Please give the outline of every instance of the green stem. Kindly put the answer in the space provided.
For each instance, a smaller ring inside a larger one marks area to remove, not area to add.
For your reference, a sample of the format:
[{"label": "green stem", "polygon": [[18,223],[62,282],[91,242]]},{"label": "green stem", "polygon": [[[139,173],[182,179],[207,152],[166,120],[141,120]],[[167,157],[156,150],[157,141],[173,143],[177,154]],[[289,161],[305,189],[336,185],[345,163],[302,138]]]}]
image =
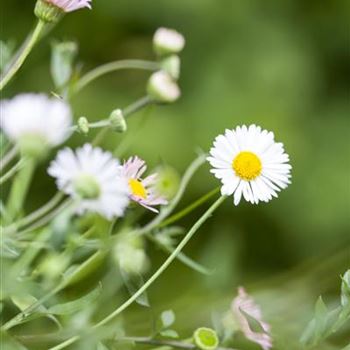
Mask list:
[{"label": "green stem", "polygon": [[157,228],[161,228],[169,225],[179,220],[194,210],[198,207],[203,204],[220,191],[220,187],[217,187],[208,193],[204,195],[194,202],[179,212],[173,215],[167,219],[157,226]]},{"label": "green stem", "polygon": [[157,216],[150,222],[142,228],[137,231],[138,235],[143,235],[157,227],[170,215],[181,199],[186,189],[189,182],[193,176],[196,171],[204,164],[206,160],[206,154],[201,154],[196,158],[188,168],[185,173],[180,184],[179,189],[177,193],[168,206],[164,207],[161,211],[158,216]]},{"label": "green stem", "polygon": [[25,42],[23,46],[13,59],[9,67],[5,73],[1,76],[0,81],[0,92],[7,84],[13,77],[23,64],[40,37],[46,24],[44,21],[39,20],[37,23],[35,28],[28,38]]},{"label": "green stem", "polygon": [[[212,214],[223,202],[227,197],[222,196],[215,201],[210,207],[191,228],[183,239],[172,253],[153,275],[149,278],[145,284],[125,302],[118,308],[94,326],[93,325],[93,329],[97,329],[104,325],[113,319],[137,300],[137,298],[145,292],[158,278],[169,266],[176,258],[178,255],[193,236],[204,223]],[[56,346],[49,349],[50,350],[61,350],[74,343],[81,338],[77,335]]]},{"label": "green stem", "polygon": [[46,214],[59,204],[59,203],[64,197],[64,193],[62,192],[57,192],[52,198],[51,200],[41,207],[25,217],[19,220],[16,224],[17,227],[21,227],[29,224],[39,219],[44,215]]},{"label": "green stem", "polygon": [[[129,116],[143,108],[151,103],[152,103],[152,101],[149,96],[144,96],[130,105],[123,109],[123,115],[125,118]],[[108,120],[108,124],[102,123],[103,128],[99,131],[92,142],[93,146],[97,146],[103,139],[109,128],[109,122]],[[102,121],[106,123],[107,120]]]},{"label": "green stem", "polygon": [[121,61],[116,61],[105,64],[98,67],[85,74],[77,83],[73,90],[73,95],[79,92],[89,84],[93,81],[102,76],[111,72],[120,70],[125,69],[135,69],[148,70],[153,71],[159,69],[159,64],[155,62],[139,60],[119,60]]},{"label": "green stem", "polygon": [[15,146],[10,150],[2,157],[1,156],[0,167],[0,171],[2,171],[7,165],[9,163],[15,158],[18,153],[18,148]]},{"label": "green stem", "polygon": [[[148,337],[124,337],[117,340],[124,341],[129,341],[134,342],[138,344],[150,345],[163,346],[168,346],[173,348],[186,349],[197,349],[197,347],[193,344],[187,342],[181,341],[163,340],[150,338]],[[232,348],[218,347],[217,347],[216,350],[236,350]]]},{"label": "green stem", "polygon": [[9,180],[12,176],[16,174],[16,172],[20,170],[25,164],[25,160],[22,158],[10,169],[2,176],[0,178],[0,185],[4,184],[7,180]]},{"label": "green stem", "polygon": [[26,197],[31,180],[36,164],[34,159],[28,159],[25,166],[20,169],[17,174],[12,185],[7,204],[7,211],[11,220],[15,219],[17,217],[21,210]]}]

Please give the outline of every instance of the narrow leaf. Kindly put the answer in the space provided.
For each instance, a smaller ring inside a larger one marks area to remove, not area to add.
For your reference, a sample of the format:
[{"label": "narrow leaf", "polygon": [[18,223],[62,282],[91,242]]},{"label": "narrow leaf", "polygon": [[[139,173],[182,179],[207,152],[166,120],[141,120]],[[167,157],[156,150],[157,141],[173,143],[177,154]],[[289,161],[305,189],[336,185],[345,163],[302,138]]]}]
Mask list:
[{"label": "narrow leaf", "polygon": [[80,298],[73,301],[62,304],[55,305],[51,307],[48,309],[48,313],[52,314],[61,315],[65,315],[72,314],[78,311],[87,307],[97,299],[101,293],[102,289],[102,287],[101,283],[100,283],[97,288],[96,288],[89,293]]}]

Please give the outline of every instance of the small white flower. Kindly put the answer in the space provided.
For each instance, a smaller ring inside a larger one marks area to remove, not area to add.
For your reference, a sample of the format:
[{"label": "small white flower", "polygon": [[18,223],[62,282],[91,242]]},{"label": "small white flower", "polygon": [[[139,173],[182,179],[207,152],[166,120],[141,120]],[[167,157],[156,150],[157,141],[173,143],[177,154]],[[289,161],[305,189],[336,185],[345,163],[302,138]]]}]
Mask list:
[{"label": "small white flower", "polygon": [[221,191],[222,195],[234,195],[234,204],[238,205],[243,195],[246,201],[257,204],[260,201],[268,202],[273,197],[277,197],[277,192],[287,187],[290,182],[290,174],[291,166],[289,163],[289,156],[285,153],[283,144],[274,142],[274,134],[255,125],[251,125],[247,128],[244,124],[242,127],[238,127],[234,130],[226,130],[225,135],[221,135],[217,136],[211,149],[208,160],[213,167],[211,171],[223,184]]},{"label": "small white flower", "polygon": [[160,54],[166,54],[177,53],[183,50],[185,44],[185,40],[182,34],[178,33],[176,30],[165,28],[159,28],[155,33],[153,38],[153,42],[156,52]]},{"label": "small white flower", "polygon": [[179,88],[177,84],[167,72],[163,71],[159,71],[152,74],[149,80],[148,85],[148,92],[151,97],[155,100],[159,102],[168,103],[174,102],[180,97],[181,93]]},{"label": "small white flower", "polygon": [[60,151],[55,159],[49,167],[48,172],[51,176],[55,177],[58,188],[73,198],[78,200],[78,206],[77,211],[80,215],[86,211],[95,212],[100,214],[108,219],[122,216],[129,202],[128,196],[129,192],[128,184],[126,180],[120,176],[119,164],[118,160],[114,159],[110,152],[105,152],[100,148],[93,148],[90,144],[86,144],[74,152],[68,148]]},{"label": "small white flower", "polygon": [[91,0],[43,0],[46,1],[46,2],[58,7],[65,12],[71,12],[85,7],[91,9]]},{"label": "small white flower", "polygon": [[12,99],[1,101],[0,105],[1,115],[0,125],[7,137],[14,142],[18,142],[22,139],[28,137],[39,139],[42,142],[41,147],[50,146],[56,146],[64,142],[70,134],[69,128],[72,122],[72,114],[69,105],[63,101],[55,98],[50,98],[43,94],[20,94]]},{"label": "small white flower", "polygon": [[[240,329],[244,334],[246,338],[260,345],[264,350],[268,350],[272,348],[272,339],[270,335],[270,325],[262,320],[262,313],[259,305],[257,305],[252,297],[248,295],[243,287],[238,288],[238,295],[233,301],[231,305],[231,309],[234,317],[238,324]],[[251,329],[249,317],[253,318],[259,325],[262,331],[254,331]]]},{"label": "small white flower", "polygon": [[147,168],[145,161],[135,156],[136,157],[130,157],[120,168],[121,176],[125,178],[128,183],[129,187],[129,193],[130,199],[138,203],[144,207],[154,212],[158,212],[158,210],[154,208],[154,206],[161,205],[165,205],[169,202],[160,194],[157,188],[157,179],[158,175],[156,173],[148,176],[142,180],[142,176],[145,172]]}]

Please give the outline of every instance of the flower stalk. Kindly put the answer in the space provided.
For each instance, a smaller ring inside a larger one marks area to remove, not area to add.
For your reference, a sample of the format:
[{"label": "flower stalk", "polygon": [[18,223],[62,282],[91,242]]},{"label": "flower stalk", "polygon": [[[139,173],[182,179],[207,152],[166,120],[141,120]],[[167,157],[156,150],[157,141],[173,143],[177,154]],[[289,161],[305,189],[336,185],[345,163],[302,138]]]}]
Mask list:
[{"label": "flower stalk", "polygon": [[44,29],[47,23],[39,19],[33,31],[20,49],[18,53],[14,56],[13,60],[9,65],[8,69],[5,72],[0,78],[0,92],[6,86],[18,71],[21,67],[37,42],[38,42],[42,34]]}]

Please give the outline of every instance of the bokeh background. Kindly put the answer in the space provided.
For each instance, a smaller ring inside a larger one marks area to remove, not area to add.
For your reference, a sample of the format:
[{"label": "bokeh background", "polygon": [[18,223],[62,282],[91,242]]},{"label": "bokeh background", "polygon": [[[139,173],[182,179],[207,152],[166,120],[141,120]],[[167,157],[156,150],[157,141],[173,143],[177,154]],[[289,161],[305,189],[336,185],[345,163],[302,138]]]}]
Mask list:
[{"label": "bokeh background", "polygon": [[[194,157],[198,148],[207,151],[216,135],[237,125],[255,123],[275,132],[276,139],[283,142],[293,164],[293,184],[271,203],[254,206],[242,203],[238,208],[228,201],[201,230],[186,249],[187,254],[216,271],[210,276],[199,275],[176,261],[150,290],[152,312],[135,305],[126,314],[132,334],[141,335],[147,331],[150,315],[172,307],[177,313],[177,327],[183,336],[189,336],[196,326],[210,325],[212,310],[227,310],[238,285],[243,285],[259,300],[276,336],[276,349],[298,349],[297,339],[312,313],[313,304],[321,293],[331,305],[339,293],[340,274],[350,267],[350,189],[349,26],[350,2],[346,0],[305,1],[301,0],[242,1],[224,0],[94,0],[93,11],[79,11],[66,17],[35,50],[2,97],[10,97],[20,92],[54,90],[49,69],[50,40],[76,40],[79,44],[79,60],[83,72],[109,61],[128,58],[154,59],[151,42],[154,31],[161,26],[175,28],[185,35],[187,43],[182,58],[181,86],[182,98],[174,105],[152,107],[131,118],[122,157],[137,154],[147,160],[151,168],[162,162],[170,164],[181,174]],[[106,118],[112,109],[125,106],[143,95],[149,73],[137,71],[124,71],[105,76],[91,85],[72,101],[76,117],[84,115],[90,120]],[[19,44],[34,23],[32,12],[34,1],[2,0],[1,7],[2,16],[1,39],[14,39]],[[218,185],[206,165],[194,178],[183,201],[183,207]],[[53,181],[46,176],[44,164],[40,170],[42,180],[33,186],[30,205],[34,207],[48,199],[54,191]],[[350,325],[321,348],[340,349],[350,338]],[[104,148],[115,149],[122,138],[110,132],[103,143]],[[164,254],[150,247],[150,253],[153,269],[164,259]],[[181,222],[186,228],[203,212],[205,205]],[[81,135],[70,141],[75,146],[84,143]]]}]

